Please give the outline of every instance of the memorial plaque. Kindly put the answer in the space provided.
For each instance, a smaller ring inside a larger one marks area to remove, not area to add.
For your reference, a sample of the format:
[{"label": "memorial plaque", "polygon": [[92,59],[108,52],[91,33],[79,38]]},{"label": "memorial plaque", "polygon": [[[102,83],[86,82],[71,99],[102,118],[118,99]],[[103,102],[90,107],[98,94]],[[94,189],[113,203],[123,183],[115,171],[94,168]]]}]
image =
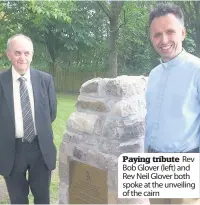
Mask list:
[{"label": "memorial plaque", "polygon": [[108,196],[107,177],[107,172],[103,170],[89,165],[75,160],[70,160],[69,165],[69,204],[107,204],[108,202]]}]

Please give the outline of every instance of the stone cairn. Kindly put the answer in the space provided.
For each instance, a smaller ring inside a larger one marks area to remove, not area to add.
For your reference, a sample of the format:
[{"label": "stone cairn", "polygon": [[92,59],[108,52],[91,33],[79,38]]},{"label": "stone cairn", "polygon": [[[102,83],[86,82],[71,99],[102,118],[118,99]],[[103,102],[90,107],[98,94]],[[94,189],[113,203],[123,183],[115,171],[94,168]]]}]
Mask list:
[{"label": "stone cairn", "polygon": [[146,111],[145,106],[145,91],[147,80],[144,76],[121,76],[112,79],[104,78],[96,78],[86,82],[81,86],[80,93],[78,97],[76,105],[77,111],[72,113],[67,123],[66,130],[60,147],[59,170],[60,183],[59,188],[59,204],[67,204],[69,195],[69,162],[68,157],[104,170],[107,171],[108,200],[108,204],[149,204],[149,199],[120,199],[117,197],[118,187],[117,163],[119,154],[131,152],[134,153],[139,153],[144,151],[144,135],[145,129],[144,124]]}]

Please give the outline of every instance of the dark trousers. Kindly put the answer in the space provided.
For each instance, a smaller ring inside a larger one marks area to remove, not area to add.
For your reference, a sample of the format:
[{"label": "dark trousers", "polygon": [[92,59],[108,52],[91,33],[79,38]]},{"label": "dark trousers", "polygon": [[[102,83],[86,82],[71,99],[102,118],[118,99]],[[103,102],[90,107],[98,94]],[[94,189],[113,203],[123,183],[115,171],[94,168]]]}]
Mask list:
[{"label": "dark trousers", "polygon": [[[24,142],[20,139],[16,139],[16,152],[14,165],[10,175],[8,177],[4,177],[7,187],[11,204],[29,204],[28,196],[29,192],[29,186],[34,197],[34,204],[49,204],[50,202],[49,190],[50,184],[51,172],[46,166],[41,153],[37,137],[35,138],[32,143]],[[28,177],[27,175],[28,172]]]}]

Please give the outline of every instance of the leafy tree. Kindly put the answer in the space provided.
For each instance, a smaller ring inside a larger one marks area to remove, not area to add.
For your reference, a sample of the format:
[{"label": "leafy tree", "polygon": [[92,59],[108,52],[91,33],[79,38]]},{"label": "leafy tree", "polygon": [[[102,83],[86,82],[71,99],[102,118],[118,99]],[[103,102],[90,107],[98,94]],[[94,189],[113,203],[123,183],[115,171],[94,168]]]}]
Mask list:
[{"label": "leafy tree", "polygon": [[2,3],[2,7],[4,8],[4,14],[8,17],[10,25],[17,26],[18,29],[13,29],[13,33],[21,32],[31,37],[36,44],[43,44],[47,49],[48,53],[50,57],[50,66],[52,70],[54,76],[56,72],[56,66],[55,66],[58,50],[60,51],[64,49],[63,35],[64,35],[61,29],[58,29],[58,24],[62,23],[69,24],[71,20],[68,14],[74,9],[74,5],[72,2],[68,2],[36,1],[23,2],[15,1],[7,1]]},{"label": "leafy tree", "polygon": [[[80,72],[85,71],[90,71],[94,73],[94,76],[98,75],[98,71],[106,72],[109,71],[108,77],[113,77],[124,74],[137,75],[143,74],[147,75],[153,67],[159,63],[157,54],[152,48],[149,37],[148,17],[151,8],[155,6],[158,2],[132,1],[134,2],[126,1],[101,1],[97,2],[93,1],[38,1],[33,0],[29,1],[4,1],[0,2],[0,21],[1,25],[0,48],[0,65],[8,66],[5,55],[6,43],[7,39],[12,35],[18,33],[23,33],[29,36],[33,39],[35,50],[33,65],[37,68],[45,68],[55,76],[57,71],[63,70]],[[199,56],[200,50],[199,46],[200,44],[199,14],[198,12],[199,2],[174,2],[180,4],[184,11],[187,31],[188,34],[183,46],[189,51]]]},{"label": "leafy tree", "polygon": [[97,2],[104,12],[108,18],[109,20],[109,77],[115,77],[118,75],[117,66],[117,40],[119,32],[120,25],[119,24],[119,20],[121,11],[124,4],[124,1],[112,1],[108,2],[104,1],[97,1]]},{"label": "leafy tree", "polygon": [[180,5],[183,10],[185,18],[185,24],[187,32],[187,37],[184,44],[186,48],[189,52],[193,53],[199,57],[200,57],[200,12],[199,14],[200,8],[200,2],[198,1],[183,1],[179,2],[175,2],[175,3]]}]

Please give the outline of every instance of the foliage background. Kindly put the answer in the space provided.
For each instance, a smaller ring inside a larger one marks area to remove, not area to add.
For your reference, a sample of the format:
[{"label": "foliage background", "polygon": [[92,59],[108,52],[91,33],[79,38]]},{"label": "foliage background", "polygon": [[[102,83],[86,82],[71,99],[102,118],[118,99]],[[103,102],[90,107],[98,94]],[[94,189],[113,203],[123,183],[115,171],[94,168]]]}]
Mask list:
[{"label": "foliage background", "polygon": [[[29,36],[33,41],[35,49],[35,53],[33,61],[33,67],[51,73],[55,78],[57,90],[64,90],[60,88],[68,87],[65,91],[70,91],[69,87],[73,87],[70,92],[78,91],[74,84],[80,85],[85,81],[94,77],[108,77],[110,56],[111,28],[111,17],[114,15],[118,5],[114,2],[105,1],[100,3],[108,10],[103,10],[98,1],[0,1],[0,23],[1,27],[0,46],[0,68],[4,69],[10,66],[5,54],[7,39],[17,33],[22,33]],[[148,75],[152,68],[159,63],[157,54],[153,50],[149,38],[148,16],[150,11],[159,1],[125,1],[120,9],[119,18],[117,22],[117,36],[116,41],[117,63],[117,75]],[[185,17],[185,25],[187,29],[187,37],[184,43],[184,48],[191,53],[200,56],[200,15],[199,10],[200,6],[200,2],[196,1],[171,1],[181,6],[184,11]],[[63,83],[68,80],[74,78],[73,83],[67,85]],[[61,79],[64,75],[66,78]],[[79,79],[76,83],[76,78]],[[62,85],[57,85],[62,82]]]}]

